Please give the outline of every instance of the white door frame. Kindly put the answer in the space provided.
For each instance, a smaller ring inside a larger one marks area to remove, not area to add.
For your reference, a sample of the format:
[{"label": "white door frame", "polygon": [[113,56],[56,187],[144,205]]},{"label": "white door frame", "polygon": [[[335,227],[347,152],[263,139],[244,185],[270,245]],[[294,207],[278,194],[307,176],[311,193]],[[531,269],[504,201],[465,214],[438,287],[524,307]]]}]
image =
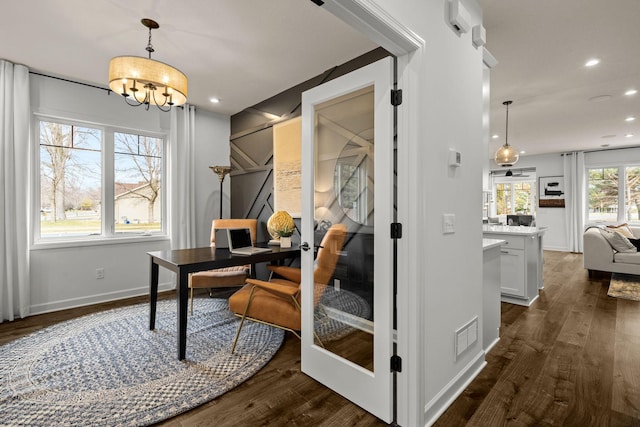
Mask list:
[{"label": "white door frame", "polygon": [[[360,32],[397,57],[398,85],[405,93],[403,104],[398,107],[397,135],[397,147],[408,147],[410,141],[418,137],[413,133],[411,125],[417,118],[411,107],[411,91],[417,91],[418,78],[407,72],[411,59],[411,53],[424,47],[425,41],[410,29],[400,23],[372,0],[324,0],[322,7]],[[416,325],[424,325],[424,316],[417,297],[412,297],[399,286],[397,297],[397,353],[403,360],[403,373],[397,374],[396,423],[403,426],[416,425],[424,418],[425,384],[421,381],[426,370],[422,345],[423,341],[419,336],[422,329]],[[398,221],[403,222],[410,218],[416,218],[416,212],[404,212],[400,209],[409,205],[411,181],[399,171],[407,170],[410,163],[410,152],[399,149],[397,185],[398,197]],[[408,277],[415,270],[406,265],[410,251],[407,239],[400,239],[397,244],[398,258],[397,283],[417,283],[417,277]]]}]

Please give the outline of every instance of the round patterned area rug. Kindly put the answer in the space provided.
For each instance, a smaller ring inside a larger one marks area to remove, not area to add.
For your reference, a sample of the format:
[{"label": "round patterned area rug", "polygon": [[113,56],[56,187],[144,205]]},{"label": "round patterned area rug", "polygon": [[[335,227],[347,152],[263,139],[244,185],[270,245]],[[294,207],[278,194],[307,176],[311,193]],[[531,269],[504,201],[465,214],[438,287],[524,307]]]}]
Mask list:
[{"label": "round patterned area rug", "polygon": [[284,334],[282,330],[253,322],[245,323],[235,354],[229,352],[235,335],[238,319],[229,312],[226,299],[204,299],[196,300],[194,314],[188,320],[187,356],[184,362],[177,361],[176,316],[176,300],[158,301],[155,332],[148,329],[149,304],[141,304],[98,313],[54,325],[0,347],[0,426],[113,426],[146,425],[171,417],[207,402],[235,387],[252,376],[270,360],[282,344]]}]

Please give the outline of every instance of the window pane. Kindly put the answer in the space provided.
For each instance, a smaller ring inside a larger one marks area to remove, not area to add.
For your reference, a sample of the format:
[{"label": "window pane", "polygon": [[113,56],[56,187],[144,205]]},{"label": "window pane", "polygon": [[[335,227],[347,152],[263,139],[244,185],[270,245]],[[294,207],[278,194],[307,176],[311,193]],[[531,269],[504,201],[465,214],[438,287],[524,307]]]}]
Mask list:
[{"label": "window pane", "polygon": [[137,233],[158,232],[162,230],[161,215],[161,181],[163,140],[139,135],[120,133],[114,133],[115,156],[114,187],[114,206],[115,230],[120,233]]},{"label": "window pane", "polygon": [[82,236],[101,233],[101,155],[102,133],[99,129],[75,126],[43,121],[39,123],[40,139],[40,234],[42,238]]},{"label": "window pane", "polygon": [[633,167],[627,167],[625,171],[626,180],[625,185],[625,221],[630,222],[640,222],[639,208],[640,198],[640,167],[635,166]]},{"label": "window pane", "polygon": [[496,215],[505,215],[511,213],[511,184],[496,184]]},{"label": "window pane", "polygon": [[525,214],[529,215],[533,214],[533,187],[532,183],[528,182],[521,182],[513,184],[515,211],[514,213],[519,214]]},{"label": "window pane", "polygon": [[589,208],[588,221],[599,221],[616,222],[618,214],[618,168],[599,168],[597,169],[588,169],[588,175],[589,179],[588,188]]}]

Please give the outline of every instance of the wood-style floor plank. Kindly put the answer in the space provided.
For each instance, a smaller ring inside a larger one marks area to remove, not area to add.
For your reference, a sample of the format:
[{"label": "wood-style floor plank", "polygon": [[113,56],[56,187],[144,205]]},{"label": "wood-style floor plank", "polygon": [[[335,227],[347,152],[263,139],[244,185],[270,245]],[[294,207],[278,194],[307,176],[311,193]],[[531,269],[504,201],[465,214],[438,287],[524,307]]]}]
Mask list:
[{"label": "wood-style floor plank", "polygon": [[607,296],[609,274],[599,274],[590,280],[582,265],[582,256],[578,254],[545,251],[544,272],[545,287],[537,301],[529,308],[502,303],[501,339],[486,357],[487,366],[440,418],[435,425],[444,427],[473,426],[493,427],[498,426],[640,426],[640,395],[640,344],[637,338],[640,332],[640,302],[617,299]]},{"label": "wood-style floor plank", "polygon": [[[435,425],[445,427],[468,426],[592,426],[619,427],[640,426],[640,303],[607,297],[609,275],[600,273],[590,280],[582,265],[582,256],[578,254],[546,251],[544,263],[545,288],[531,308],[502,303],[500,340],[486,357],[487,365],[478,376],[441,416]],[[288,332],[283,346],[263,369],[243,384],[214,400],[159,424],[167,427],[218,426],[350,426],[365,427],[386,425],[373,416],[300,372],[300,341]],[[147,301],[146,296],[126,300],[46,314],[0,324],[0,345],[53,324],[97,311]],[[335,343],[347,352],[351,349],[343,343]],[[353,358],[359,357],[356,346],[352,346]],[[172,297],[171,292],[160,297]],[[365,353],[370,354],[370,342]]]}]

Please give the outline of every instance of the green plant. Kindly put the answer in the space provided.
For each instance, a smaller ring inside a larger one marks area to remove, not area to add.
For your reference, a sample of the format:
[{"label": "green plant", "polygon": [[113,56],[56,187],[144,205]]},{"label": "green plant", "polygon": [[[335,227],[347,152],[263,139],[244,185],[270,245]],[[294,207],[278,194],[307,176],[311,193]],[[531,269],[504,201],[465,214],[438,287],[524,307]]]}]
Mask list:
[{"label": "green plant", "polygon": [[286,226],[284,228],[277,230],[278,235],[281,237],[290,237],[293,233],[295,228],[294,227],[290,227]]}]

